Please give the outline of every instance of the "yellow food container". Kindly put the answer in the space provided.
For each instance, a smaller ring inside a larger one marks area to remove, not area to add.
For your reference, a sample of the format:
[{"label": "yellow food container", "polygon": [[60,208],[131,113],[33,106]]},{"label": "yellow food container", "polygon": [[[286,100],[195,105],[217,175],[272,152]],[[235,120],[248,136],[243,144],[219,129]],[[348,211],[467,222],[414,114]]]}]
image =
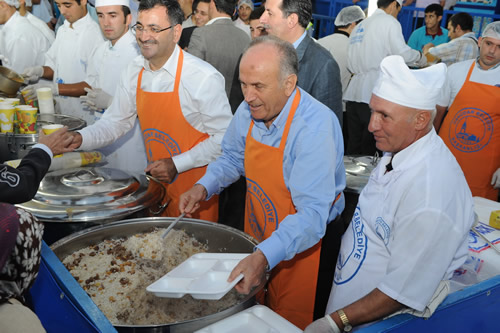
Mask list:
[{"label": "yellow food container", "polygon": [[489,225],[497,229],[500,229],[500,210],[495,210],[497,211],[492,211],[490,216]]}]

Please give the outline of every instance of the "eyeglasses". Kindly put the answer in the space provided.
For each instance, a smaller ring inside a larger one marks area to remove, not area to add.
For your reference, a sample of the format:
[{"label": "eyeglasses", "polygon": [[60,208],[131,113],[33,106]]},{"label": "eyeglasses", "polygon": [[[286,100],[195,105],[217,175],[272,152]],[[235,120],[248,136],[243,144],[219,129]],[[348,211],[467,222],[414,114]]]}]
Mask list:
[{"label": "eyeglasses", "polygon": [[144,26],[139,24],[135,24],[131,29],[134,34],[142,34],[145,32],[147,32],[149,34],[156,35],[160,33],[173,27],[175,26],[173,25],[172,25],[166,28],[159,28],[152,26],[148,27],[144,27]]}]

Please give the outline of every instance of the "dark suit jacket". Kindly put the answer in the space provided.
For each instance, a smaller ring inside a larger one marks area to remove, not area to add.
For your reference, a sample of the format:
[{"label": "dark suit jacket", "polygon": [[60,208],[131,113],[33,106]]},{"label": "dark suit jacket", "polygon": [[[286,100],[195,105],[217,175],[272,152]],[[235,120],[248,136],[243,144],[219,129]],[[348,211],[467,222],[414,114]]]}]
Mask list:
[{"label": "dark suit jacket", "polygon": [[206,61],[216,68],[225,77],[225,87],[227,96],[229,97],[233,85],[239,85],[239,82],[234,82],[235,70],[238,70],[237,66],[239,58],[244,50],[250,44],[250,39],[246,33],[235,26],[230,18],[218,20],[209,25],[202,26],[193,31],[187,51],[192,54]]},{"label": "dark suit jacket", "polygon": [[338,65],[332,56],[330,52],[317,43],[310,37],[307,34],[303,40],[296,49],[299,63],[298,86],[305,90],[316,99],[331,109],[337,116],[342,128],[342,121],[343,117],[342,112],[342,89],[340,77],[340,71]]}]

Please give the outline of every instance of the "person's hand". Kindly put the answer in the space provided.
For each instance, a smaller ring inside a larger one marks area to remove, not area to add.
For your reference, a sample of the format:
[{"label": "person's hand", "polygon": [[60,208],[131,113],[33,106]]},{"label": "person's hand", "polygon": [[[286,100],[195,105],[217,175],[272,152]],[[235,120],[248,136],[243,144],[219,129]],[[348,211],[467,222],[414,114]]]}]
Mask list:
[{"label": "person's hand", "polygon": [[234,288],[241,294],[249,294],[252,288],[261,284],[265,282],[265,278],[266,268],[268,264],[266,257],[260,249],[257,249],[255,252],[241,260],[231,273],[227,281],[232,282],[241,272],[244,276]]},{"label": "person's hand", "polygon": [[423,54],[427,54],[430,48],[434,47],[435,45],[431,42],[429,43],[428,43],[425,45],[424,45],[422,50]]},{"label": "person's hand", "polygon": [[53,155],[58,155],[64,153],[73,151],[74,149],[70,147],[70,143],[71,143],[73,139],[72,135],[68,131],[68,129],[65,125],[64,127],[46,136],[41,129],[39,132],[39,138],[38,142],[45,145],[52,151]]},{"label": "person's hand", "polygon": [[34,67],[29,67],[25,69],[21,75],[24,79],[26,83],[34,83],[36,82],[43,76],[44,70],[42,66],[36,66]]},{"label": "person's hand", "polygon": [[52,92],[52,95],[55,96],[59,95],[58,83],[36,83],[38,84],[29,85],[25,88],[22,90],[24,98],[30,100],[38,100],[36,90],[40,88],[51,88]]},{"label": "person's hand", "polygon": [[72,141],[69,143],[68,148],[73,149],[78,149],[81,145],[83,140],[82,135],[78,132],[69,132],[69,133],[72,137]]},{"label": "person's hand", "polygon": [[495,171],[492,177],[491,184],[494,188],[500,188],[500,168]]},{"label": "person's hand", "polygon": [[179,199],[179,211],[182,213],[186,213],[186,217],[192,217],[191,214],[198,210],[200,206],[199,202],[206,199],[208,193],[204,186],[199,184],[195,184],[191,189],[181,195]]},{"label": "person's hand", "polygon": [[310,324],[305,328],[304,333],[340,333],[341,331],[340,329],[329,315],[328,314],[323,317],[319,319],[318,319]]},{"label": "person's hand", "polygon": [[83,88],[88,94],[84,96],[80,96],[80,100],[81,104],[92,110],[99,111],[103,110],[108,108],[114,98],[101,89],[99,88],[89,89],[91,88]]},{"label": "person's hand", "polygon": [[166,159],[161,159],[154,162],[148,165],[144,172],[148,173],[149,172],[152,176],[161,181],[168,183],[172,182],[177,174],[177,170],[173,162],[172,158],[164,158]]}]

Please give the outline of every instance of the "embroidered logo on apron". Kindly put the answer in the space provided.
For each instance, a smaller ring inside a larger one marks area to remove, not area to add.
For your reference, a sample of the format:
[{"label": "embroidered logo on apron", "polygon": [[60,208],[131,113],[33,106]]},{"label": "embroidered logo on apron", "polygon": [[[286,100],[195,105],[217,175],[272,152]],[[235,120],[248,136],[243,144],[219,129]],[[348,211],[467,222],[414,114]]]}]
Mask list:
[{"label": "embroidered logo on apron", "polygon": [[[264,239],[265,230],[269,227],[272,230],[276,230],[278,226],[278,218],[276,209],[273,203],[268,196],[257,183],[247,178],[247,195],[251,195],[255,200],[246,199],[246,210],[250,226],[256,239],[260,241]],[[258,220],[264,221],[263,226],[259,225]]]},{"label": "embroidered logo on apron", "polygon": [[493,131],[493,121],[489,114],[479,109],[473,108],[463,108],[455,114],[454,118],[451,121],[449,135],[450,143],[458,150],[463,152],[470,153],[479,151],[489,144]]},{"label": "embroidered logo on apron", "polygon": [[359,205],[355,211],[352,221],[350,225],[351,229],[347,231],[342,238],[343,246],[352,247],[352,249],[347,256],[343,257],[341,253],[346,252],[341,249],[337,262],[337,268],[335,272],[334,281],[335,284],[340,285],[350,281],[357,273],[361,267],[366,257],[367,249],[367,237],[364,232],[364,225],[360,215]]},{"label": "embroidered logo on apron", "polygon": [[169,157],[175,156],[180,154],[181,150],[179,146],[176,141],[172,139],[169,135],[161,131],[154,129],[148,129],[143,131],[144,142],[147,152],[149,162],[153,161],[153,155],[152,151],[155,149],[151,148],[155,145],[161,145],[166,152],[170,155]]}]

